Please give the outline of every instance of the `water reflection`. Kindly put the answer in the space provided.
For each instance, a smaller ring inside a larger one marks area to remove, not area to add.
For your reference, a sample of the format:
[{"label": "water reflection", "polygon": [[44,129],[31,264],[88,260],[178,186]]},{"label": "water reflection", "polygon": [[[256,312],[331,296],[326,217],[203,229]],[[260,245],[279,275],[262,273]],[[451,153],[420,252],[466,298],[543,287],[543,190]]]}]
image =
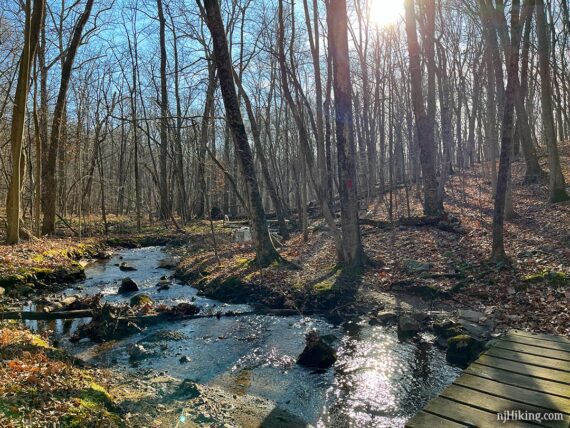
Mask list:
[{"label": "water reflection", "polygon": [[339,360],[335,368],[334,381],[327,390],[326,405],[317,426],[368,427],[394,427],[401,426],[432,397],[454,379],[458,371],[449,367],[442,358],[441,352],[426,342],[416,343],[400,343],[394,329],[382,327],[371,327],[363,323],[354,323],[347,328],[339,352]]}]

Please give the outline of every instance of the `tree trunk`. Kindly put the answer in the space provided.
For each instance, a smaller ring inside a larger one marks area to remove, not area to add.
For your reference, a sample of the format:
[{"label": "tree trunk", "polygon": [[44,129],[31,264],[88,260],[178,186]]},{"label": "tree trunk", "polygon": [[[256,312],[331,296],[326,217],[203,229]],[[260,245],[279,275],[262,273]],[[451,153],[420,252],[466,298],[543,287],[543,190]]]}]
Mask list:
[{"label": "tree trunk", "polygon": [[21,194],[25,163],[23,151],[23,134],[31,69],[38,43],[44,10],[44,0],[34,0],[33,10],[32,12],[31,0],[27,0],[25,5],[26,15],[26,20],[24,34],[24,44],[21,57],[13,110],[10,137],[12,160],[12,168],[6,204],[7,216],[7,244],[14,244],[19,242],[21,206]]},{"label": "tree trunk", "polygon": [[352,87],[350,79],[349,51],[348,46],[348,28],[346,4],[346,0],[331,0],[327,17],[333,69],[333,82],[336,126],[337,152],[339,175],[339,190],[341,210],[342,243],[344,256],[343,264],[350,268],[360,268],[364,263],[364,257],[358,220],[358,213],[359,205],[356,188],[356,150],[354,136],[352,104]]},{"label": "tree trunk", "polygon": [[94,0],[87,0],[84,11],[79,18],[77,22],[62,65],[60,85],[57,99],[54,110],[50,140],[47,149],[42,167],[42,207],[43,213],[42,234],[50,234],[55,232],[56,204],[56,163],[58,150],[61,140],[61,133],[64,117],[67,92],[69,85],[74,60],[81,41],[83,30],[89,18],[93,6]]},{"label": "tree trunk", "polygon": [[520,4],[519,0],[513,0],[511,12],[511,42],[508,67],[507,66],[508,78],[507,87],[505,95],[505,103],[503,111],[501,145],[499,168],[494,203],[493,230],[493,238],[491,260],[497,262],[505,262],[507,258],[504,248],[504,233],[505,205],[510,172],[514,126],[514,110],[516,99],[517,82],[519,69],[520,28],[519,20]]},{"label": "tree trunk", "polygon": [[228,123],[232,132],[237,155],[240,161],[246,185],[251,211],[254,241],[256,249],[257,261],[261,266],[266,266],[279,259],[279,255],[273,246],[269,234],[265,214],[255,172],[253,157],[243,122],[239,106],[233,78],[232,65],[219,5],[217,0],[204,0],[206,22],[211,34],[214,48],[217,71]]},{"label": "tree trunk", "polygon": [[533,183],[538,181],[544,174],[539,163],[535,147],[533,143],[527,110],[525,104],[525,100],[528,90],[528,77],[530,38],[532,23],[533,8],[531,8],[525,21],[525,26],[522,44],[520,83],[518,90],[516,105],[517,119],[517,126],[520,130],[520,134],[521,146],[525,160],[526,168],[524,183]]},{"label": "tree trunk", "polygon": [[212,118],[214,111],[214,98],[216,87],[215,65],[213,62],[208,65],[209,74],[208,75],[208,83],[200,133],[197,151],[198,156],[197,181],[197,190],[194,211],[197,218],[205,218],[205,201],[207,189],[206,188],[206,151]]},{"label": "tree trunk", "polygon": [[554,203],[569,200],[570,198],[565,189],[565,181],[562,173],[557,145],[554,123],[552,99],[552,88],[549,61],[549,46],[546,28],[546,22],[544,4],[543,0],[535,0],[536,10],[536,17],[538,41],[539,69],[541,79],[541,93],[542,115],[544,130],[544,135],[548,152],[549,166],[549,180],[550,202]]},{"label": "tree trunk", "polygon": [[169,193],[167,161],[168,153],[168,95],[166,73],[167,59],[165,29],[166,24],[163,11],[162,0],[157,0],[157,6],[159,22],[160,48],[160,91],[161,95],[160,106],[160,111],[161,115],[160,122],[160,139],[159,162],[159,168],[160,216],[161,220],[168,220],[171,216],[171,209]]},{"label": "tree trunk", "polygon": [[[414,0],[405,0],[406,20],[406,29],[408,40],[408,48],[410,60],[410,69],[412,100],[413,108],[416,121],[417,135],[421,153],[420,159],[422,170],[424,185],[424,215],[438,217],[443,215],[444,211],[442,198],[438,191],[438,184],[436,174],[436,150],[434,138],[434,118],[432,114],[426,114],[422,89],[422,76],[418,40],[416,26],[416,17]],[[435,11],[430,11],[430,13],[435,13]],[[434,39],[432,35],[429,39]]]}]

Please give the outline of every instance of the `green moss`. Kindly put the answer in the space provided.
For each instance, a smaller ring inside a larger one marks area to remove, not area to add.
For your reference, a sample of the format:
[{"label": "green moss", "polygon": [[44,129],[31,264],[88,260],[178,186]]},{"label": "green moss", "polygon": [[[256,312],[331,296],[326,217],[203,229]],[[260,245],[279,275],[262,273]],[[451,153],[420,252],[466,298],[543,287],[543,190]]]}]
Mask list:
[{"label": "green moss", "polygon": [[459,344],[459,342],[466,342],[466,347],[468,342],[471,340],[471,336],[465,334],[461,334],[450,338],[448,340],[448,345],[455,344]]},{"label": "green moss", "polygon": [[151,297],[145,294],[140,294],[133,296],[130,300],[130,306],[134,307],[137,306],[152,305],[153,301]]},{"label": "green moss", "polygon": [[49,348],[50,347],[48,343],[38,335],[33,335],[33,337],[30,343],[34,346],[45,348]]},{"label": "green moss", "polygon": [[244,268],[249,267],[249,266],[252,262],[253,261],[247,258],[238,258],[236,261],[236,266],[240,268]]},{"label": "green moss", "polygon": [[333,289],[335,281],[335,278],[328,278],[314,285],[314,290],[320,293],[330,292]]},{"label": "green moss", "polygon": [[4,400],[0,400],[0,415],[3,415],[5,418],[15,420],[20,420],[23,416],[21,412],[18,411],[18,407],[14,405],[9,405],[9,403],[8,402]]},{"label": "green moss", "polygon": [[79,392],[76,398],[72,399],[76,405],[66,415],[61,418],[61,426],[69,428],[77,428],[89,426],[121,427],[124,425],[120,417],[116,414],[112,398],[106,390],[100,385],[92,382],[89,387]]},{"label": "green moss", "polygon": [[523,277],[523,281],[529,283],[534,283],[539,282],[544,280],[553,285],[570,285],[570,277],[564,272],[556,271],[544,270],[540,272]]}]

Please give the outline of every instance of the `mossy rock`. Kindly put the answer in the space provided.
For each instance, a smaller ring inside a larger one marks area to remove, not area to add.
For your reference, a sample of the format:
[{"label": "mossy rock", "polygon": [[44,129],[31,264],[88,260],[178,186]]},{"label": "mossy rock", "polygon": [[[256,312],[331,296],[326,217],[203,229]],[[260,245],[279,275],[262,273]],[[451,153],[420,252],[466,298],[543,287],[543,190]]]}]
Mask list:
[{"label": "mossy rock", "polygon": [[453,337],[459,336],[465,333],[462,327],[456,323],[450,320],[446,320],[442,321],[433,323],[433,330],[435,334],[439,337],[446,339]]},{"label": "mossy rock", "polygon": [[1,276],[0,279],[0,286],[4,287],[5,288],[10,288],[15,286],[16,285],[26,282],[26,278],[24,275],[18,274],[10,274],[12,275]]},{"label": "mossy rock", "polygon": [[482,351],[484,346],[484,344],[480,341],[467,334],[462,334],[449,338],[447,341],[447,348],[446,357],[447,361],[458,366],[465,367],[477,358]]},{"label": "mossy rock", "polygon": [[130,300],[130,306],[133,307],[140,306],[151,305],[154,303],[151,297],[146,294],[140,294],[133,296]]}]

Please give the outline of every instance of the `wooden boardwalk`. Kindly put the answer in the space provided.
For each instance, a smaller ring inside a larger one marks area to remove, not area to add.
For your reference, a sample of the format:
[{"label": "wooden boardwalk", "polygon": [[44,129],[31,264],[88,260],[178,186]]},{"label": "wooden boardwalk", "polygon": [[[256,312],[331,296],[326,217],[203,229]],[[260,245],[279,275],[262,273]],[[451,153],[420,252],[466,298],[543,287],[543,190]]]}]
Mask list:
[{"label": "wooden boardwalk", "polygon": [[[538,334],[512,330],[501,337],[494,346],[484,353],[464,371],[460,377],[437,397],[430,401],[406,426],[411,428],[464,427],[533,427],[540,426],[569,428],[570,424],[570,340],[563,337]],[[496,416],[506,411],[518,411],[536,414],[555,413],[562,414],[562,420],[548,420],[546,416],[540,421],[512,421],[504,423]]]}]

